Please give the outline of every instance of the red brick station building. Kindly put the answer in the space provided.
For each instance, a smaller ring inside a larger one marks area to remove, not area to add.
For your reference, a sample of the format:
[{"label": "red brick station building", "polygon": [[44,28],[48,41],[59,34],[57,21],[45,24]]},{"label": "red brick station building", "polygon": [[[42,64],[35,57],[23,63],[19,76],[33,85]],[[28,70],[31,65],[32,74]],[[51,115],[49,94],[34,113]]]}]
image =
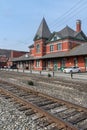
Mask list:
[{"label": "red brick station building", "polygon": [[24,55],[18,58],[15,58],[11,61],[14,61],[12,62],[18,65],[16,66],[20,69],[38,70],[44,70],[57,71],[63,67],[78,66],[80,67],[82,71],[87,71],[87,37],[84,33],[81,28],[81,21],[79,20],[76,21],[76,30],[74,30],[68,26],[67,26],[61,30],[60,31],[51,33],[46,22],[44,18],[43,18],[39,27],[33,40],[34,40],[34,42],[33,44],[29,46],[29,54]]}]

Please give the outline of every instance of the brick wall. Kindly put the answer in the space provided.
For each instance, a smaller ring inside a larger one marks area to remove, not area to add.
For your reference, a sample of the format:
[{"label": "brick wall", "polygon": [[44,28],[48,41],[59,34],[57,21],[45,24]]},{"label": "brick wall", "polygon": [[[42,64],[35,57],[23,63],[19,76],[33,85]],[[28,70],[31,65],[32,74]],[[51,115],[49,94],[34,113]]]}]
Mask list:
[{"label": "brick wall", "polygon": [[11,58],[14,58],[19,57],[29,52],[16,51],[12,50],[11,53]]},{"label": "brick wall", "polygon": [[[31,56],[33,56],[37,58],[41,57],[46,54],[53,53],[61,51],[67,51],[73,48],[81,43],[82,42],[80,42],[73,40],[66,39],[62,40],[59,40],[55,42],[50,42],[45,44],[45,40],[41,39],[40,40],[36,40],[34,43],[34,46],[35,47],[31,48]],[[65,59],[66,61],[64,62],[66,62],[65,66],[67,67],[74,66],[74,60],[76,57],[76,56],[74,57],[66,57]],[[78,56],[78,65],[82,70],[83,71],[85,70],[85,66],[84,57],[82,57]],[[34,61],[34,70],[42,70],[42,69],[47,67],[47,63],[44,65],[44,62],[40,60],[40,67],[36,67],[36,63]],[[62,56],[59,60],[59,58],[57,59],[58,61],[58,68],[60,68],[62,64],[61,65],[61,61],[63,57]],[[57,49],[57,44],[60,43],[62,44],[62,49],[60,50]],[[40,51],[38,54],[36,51],[36,47],[39,43],[40,47]],[[51,63],[50,68],[53,69],[53,62],[51,58]],[[50,46],[53,45],[53,51],[50,51]],[[47,62],[47,60],[45,61]]]}]

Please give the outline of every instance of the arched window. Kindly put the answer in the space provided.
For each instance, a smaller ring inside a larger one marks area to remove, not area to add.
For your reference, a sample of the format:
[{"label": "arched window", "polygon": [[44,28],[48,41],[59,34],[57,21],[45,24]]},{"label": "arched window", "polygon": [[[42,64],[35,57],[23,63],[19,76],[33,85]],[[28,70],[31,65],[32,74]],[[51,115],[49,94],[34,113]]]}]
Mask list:
[{"label": "arched window", "polygon": [[36,52],[39,53],[40,51],[40,45],[38,43],[36,46]]}]

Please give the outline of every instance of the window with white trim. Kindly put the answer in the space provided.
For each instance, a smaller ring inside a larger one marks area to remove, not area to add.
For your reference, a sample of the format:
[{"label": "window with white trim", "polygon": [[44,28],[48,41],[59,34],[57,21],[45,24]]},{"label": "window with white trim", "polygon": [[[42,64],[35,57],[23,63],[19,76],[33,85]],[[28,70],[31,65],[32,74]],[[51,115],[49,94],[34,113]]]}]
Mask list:
[{"label": "window with white trim", "polygon": [[50,45],[50,51],[53,51],[54,50],[53,45]]},{"label": "window with white trim", "polygon": [[40,67],[40,60],[36,60],[36,67]]},{"label": "window with white trim", "polygon": [[36,52],[39,53],[40,51],[40,45],[38,43],[36,46]]},{"label": "window with white trim", "polygon": [[62,43],[58,43],[57,46],[57,50],[62,50]]}]

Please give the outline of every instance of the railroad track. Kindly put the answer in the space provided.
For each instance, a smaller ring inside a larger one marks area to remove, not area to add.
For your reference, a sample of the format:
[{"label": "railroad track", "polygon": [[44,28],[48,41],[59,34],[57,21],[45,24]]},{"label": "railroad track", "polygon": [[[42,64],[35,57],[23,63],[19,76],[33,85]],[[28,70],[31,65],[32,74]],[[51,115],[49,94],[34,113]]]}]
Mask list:
[{"label": "railroad track", "polygon": [[[9,77],[10,76],[12,78],[19,79],[17,80],[27,81],[31,80],[38,84],[40,82],[53,84],[54,86],[54,84],[57,85],[62,85],[66,87],[71,87],[79,89],[81,91],[85,91],[83,90],[87,88],[86,85],[87,87],[87,83],[74,81],[72,80],[66,80],[62,78],[57,77],[59,78],[52,78],[54,77],[50,78],[52,77],[49,78],[44,76],[36,75],[38,74],[33,74],[27,73],[29,74],[25,73],[20,73],[8,71],[3,72],[5,71],[0,71],[3,73],[3,76],[7,76],[6,75]],[[4,74],[5,73],[5,75]]]},{"label": "railroad track", "polygon": [[44,127],[45,127],[49,130],[53,129],[54,130],[81,130],[87,130],[87,108],[82,107],[65,101],[58,99],[52,97],[47,95],[33,90],[26,87],[15,85],[14,84],[2,81],[0,81],[0,93],[1,95],[6,97],[6,98],[16,102],[16,103],[21,104],[19,110],[24,111],[27,116],[29,116],[31,114],[39,115],[41,117],[37,117],[37,119],[43,118],[43,116],[45,120]]}]

